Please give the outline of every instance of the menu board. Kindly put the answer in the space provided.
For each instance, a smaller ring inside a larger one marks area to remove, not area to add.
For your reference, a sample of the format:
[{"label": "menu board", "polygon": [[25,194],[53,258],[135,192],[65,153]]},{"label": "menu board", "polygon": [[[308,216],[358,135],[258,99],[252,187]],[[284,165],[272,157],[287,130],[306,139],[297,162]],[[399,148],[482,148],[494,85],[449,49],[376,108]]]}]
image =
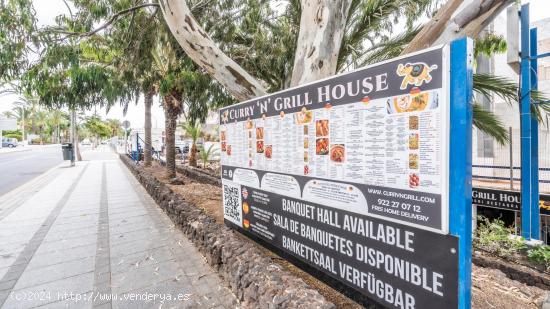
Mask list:
[{"label": "menu board", "polygon": [[249,101],[220,110],[221,163],[223,167],[237,169],[231,180],[243,184],[255,183],[257,188],[388,220],[443,233],[447,232],[448,152],[448,98],[445,81],[447,75],[443,49],[437,49],[401,60],[397,60]]},{"label": "menu board", "polygon": [[385,305],[400,308],[457,307],[457,238],[448,234],[448,216],[449,66],[448,47],[439,47],[350,72],[220,109],[220,133],[224,216],[227,224],[243,232],[260,238]]}]

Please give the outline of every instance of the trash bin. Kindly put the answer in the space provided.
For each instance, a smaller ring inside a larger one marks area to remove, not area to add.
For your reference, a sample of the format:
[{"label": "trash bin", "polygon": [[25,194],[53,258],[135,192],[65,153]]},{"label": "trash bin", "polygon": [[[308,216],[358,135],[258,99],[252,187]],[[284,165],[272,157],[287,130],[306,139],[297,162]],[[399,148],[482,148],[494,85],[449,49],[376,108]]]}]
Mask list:
[{"label": "trash bin", "polygon": [[72,143],[63,143],[62,146],[63,160],[72,160],[73,156],[73,147]]}]

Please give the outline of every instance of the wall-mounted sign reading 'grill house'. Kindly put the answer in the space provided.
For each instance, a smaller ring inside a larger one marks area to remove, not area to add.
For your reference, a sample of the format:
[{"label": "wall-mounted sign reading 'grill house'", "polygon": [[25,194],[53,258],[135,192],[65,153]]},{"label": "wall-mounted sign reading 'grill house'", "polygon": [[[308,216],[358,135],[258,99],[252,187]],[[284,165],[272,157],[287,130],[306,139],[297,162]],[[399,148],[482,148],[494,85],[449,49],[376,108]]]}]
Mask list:
[{"label": "wall-mounted sign reading 'grill house'", "polygon": [[[521,193],[518,191],[513,191],[498,189],[494,189],[475,187],[472,190],[472,204],[480,206],[521,212]],[[541,215],[550,215],[550,195],[540,194],[539,202]]]},{"label": "wall-mounted sign reading 'grill house'", "polygon": [[457,238],[448,234],[449,174],[449,47],[445,46],[427,50],[348,73],[244,102],[220,110],[220,130],[224,217],[227,224],[247,234],[258,237],[384,305],[393,308],[457,308]]}]

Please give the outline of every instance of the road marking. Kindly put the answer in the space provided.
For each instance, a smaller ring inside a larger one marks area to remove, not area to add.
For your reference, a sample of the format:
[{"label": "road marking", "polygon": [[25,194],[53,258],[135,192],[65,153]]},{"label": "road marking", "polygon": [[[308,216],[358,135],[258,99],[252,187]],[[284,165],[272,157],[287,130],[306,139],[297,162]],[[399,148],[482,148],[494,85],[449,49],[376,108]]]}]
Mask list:
[{"label": "road marking", "polygon": [[[12,291],[17,282],[27,267],[32,258],[44,239],[51,227],[66,204],[71,195],[80,181],[84,173],[88,167],[88,164],[86,164],[76,179],[60,200],[43,223],[39,229],[38,229],[14,262],[9,268],[0,281],[0,286],[6,287],[5,290]],[[0,294],[0,307],[2,307],[10,293]]]}]

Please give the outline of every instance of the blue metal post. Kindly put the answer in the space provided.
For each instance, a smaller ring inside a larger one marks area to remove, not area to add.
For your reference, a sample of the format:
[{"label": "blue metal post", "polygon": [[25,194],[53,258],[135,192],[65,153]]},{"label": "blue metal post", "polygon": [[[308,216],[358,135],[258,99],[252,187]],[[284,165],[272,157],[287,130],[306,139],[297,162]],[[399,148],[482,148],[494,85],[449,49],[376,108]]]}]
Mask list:
[{"label": "blue metal post", "polygon": [[471,300],[471,265],[472,243],[472,185],[471,181],[472,173],[472,120],[473,114],[471,100],[472,102],[473,74],[472,68],[473,56],[473,43],[471,39],[463,38],[452,42],[450,46],[451,51],[450,68],[450,136],[449,154],[450,158],[449,193],[449,229],[451,234],[459,237],[458,259],[459,263],[459,308],[463,309],[470,308]]},{"label": "blue metal post", "polygon": [[139,160],[140,154],[139,147],[140,149],[139,144],[139,133],[135,133],[136,135],[136,150],[134,154],[134,159],[137,163]]},{"label": "blue metal post", "polygon": [[530,55],[529,28],[529,4],[523,4],[520,12],[521,28],[521,50],[520,54],[521,58],[520,71],[521,76],[520,83],[521,88],[520,93],[520,121],[521,143],[521,218],[522,236],[526,239],[532,239],[531,228],[532,190],[532,164],[531,149],[532,133],[531,128],[532,124],[531,113],[530,109],[531,105],[530,91],[531,85],[530,63],[529,59]]},{"label": "blue metal post", "polygon": [[[531,182],[532,189],[531,214],[531,238],[538,240],[540,239],[540,220],[539,197],[539,158],[538,135],[538,119],[532,115],[531,118],[531,131],[532,135],[531,146],[532,163],[531,165],[532,169]],[[530,54],[531,58],[530,63],[530,68],[531,90],[538,90],[538,62],[536,58],[537,56],[537,29],[534,28],[530,30]]]}]

